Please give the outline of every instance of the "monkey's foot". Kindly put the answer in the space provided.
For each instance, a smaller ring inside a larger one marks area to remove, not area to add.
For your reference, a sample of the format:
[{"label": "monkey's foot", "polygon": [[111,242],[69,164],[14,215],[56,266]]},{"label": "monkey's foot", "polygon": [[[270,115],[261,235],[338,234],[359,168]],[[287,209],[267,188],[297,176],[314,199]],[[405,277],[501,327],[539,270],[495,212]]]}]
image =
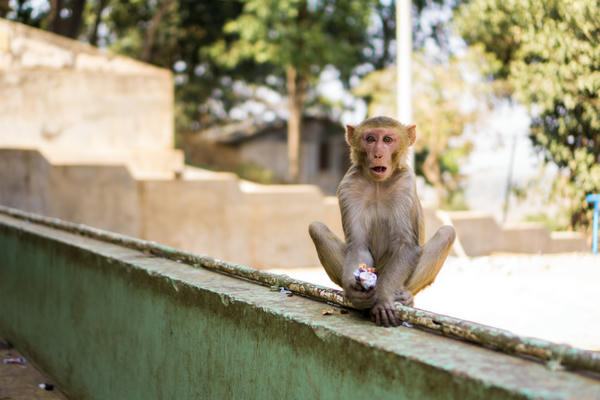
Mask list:
[{"label": "monkey's foot", "polygon": [[404,305],[406,306],[413,307],[414,303],[414,299],[412,294],[409,290],[405,289],[397,289],[394,293],[394,301],[399,302]]}]

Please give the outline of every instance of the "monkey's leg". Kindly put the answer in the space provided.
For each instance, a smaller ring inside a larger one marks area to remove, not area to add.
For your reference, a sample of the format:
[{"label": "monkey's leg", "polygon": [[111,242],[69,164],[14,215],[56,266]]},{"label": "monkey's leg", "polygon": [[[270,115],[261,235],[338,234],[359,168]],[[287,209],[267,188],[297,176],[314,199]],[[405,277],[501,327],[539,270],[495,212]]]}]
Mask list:
[{"label": "monkey's leg", "polygon": [[312,222],[309,227],[309,233],[315,245],[318,257],[327,274],[335,284],[342,286],[342,279],[345,244],[324,224],[320,222]]},{"label": "monkey's leg", "polygon": [[425,245],[422,250],[422,253],[416,268],[407,281],[406,288],[414,295],[426,287],[433,283],[449,253],[456,236],[454,228],[450,226],[442,226],[436,233]]}]

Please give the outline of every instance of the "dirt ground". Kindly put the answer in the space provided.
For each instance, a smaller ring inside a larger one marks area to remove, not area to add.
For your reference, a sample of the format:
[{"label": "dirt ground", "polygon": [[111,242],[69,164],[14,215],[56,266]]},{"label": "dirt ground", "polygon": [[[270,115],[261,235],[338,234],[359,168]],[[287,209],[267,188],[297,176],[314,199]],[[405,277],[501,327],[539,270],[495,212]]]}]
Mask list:
[{"label": "dirt ground", "polygon": [[52,384],[52,382],[46,377],[26,359],[23,364],[15,363],[5,363],[4,360],[23,357],[20,353],[4,340],[0,338],[0,370],[0,400],[65,400],[66,398],[54,385],[50,391],[39,387],[40,384]]},{"label": "dirt ground", "polygon": [[[434,283],[415,297],[415,307],[504,329],[523,336],[535,337],[558,343],[565,343],[581,349],[600,351],[600,255],[583,254],[531,255],[499,254],[487,257],[465,258],[450,257]],[[320,267],[313,268],[272,271],[325,286],[336,287]]]}]

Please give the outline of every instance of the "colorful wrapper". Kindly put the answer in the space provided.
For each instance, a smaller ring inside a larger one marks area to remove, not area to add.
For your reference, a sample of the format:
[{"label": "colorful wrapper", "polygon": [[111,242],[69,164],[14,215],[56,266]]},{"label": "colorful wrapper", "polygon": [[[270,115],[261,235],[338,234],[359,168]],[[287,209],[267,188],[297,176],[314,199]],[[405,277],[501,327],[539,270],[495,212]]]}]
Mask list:
[{"label": "colorful wrapper", "polygon": [[3,362],[5,364],[23,364],[26,362],[25,358],[19,357],[21,358],[12,358],[4,359]]},{"label": "colorful wrapper", "polygon": [[367,291],[371,289],[376,286],[377,276],[375,272],[375,268],[367,268],[365,264],[360,264],[358,268],[354,273],[354,276],[357,282]]}]

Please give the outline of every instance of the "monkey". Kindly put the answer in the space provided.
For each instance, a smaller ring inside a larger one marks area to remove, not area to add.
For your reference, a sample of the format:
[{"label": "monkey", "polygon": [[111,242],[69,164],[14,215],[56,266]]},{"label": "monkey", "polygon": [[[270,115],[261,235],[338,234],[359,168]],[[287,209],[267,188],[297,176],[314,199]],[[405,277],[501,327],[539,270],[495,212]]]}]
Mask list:
[{"label": "monkey", "polygon": [[[395,300],[407,306],[414,306],[414,296],[434,281],[447,257],[456,237],[455,228],[443,225],[425,245],[424,219],[422,207],[416,193],[415,174],[406,161],[408,148],[414,144],[416,139],[416,125],[405,125],[392,118],[381,116],[367,119],[356,126],[346,125],[345,139],[350,148],[351,165],[339,184],[337,193],[341,214],[345,242],[340,239],[322,222],[312,222],[309,226],[309,234],[315,246],[317,255],[329,278],[343,289],[345,295],[355,308],[369,312],[371,320],[379,326],[398,326],[401,322],[398,317],[394,305]],[[366,291],[355,281],[354,272],[361,263],[376,270],[378,277],[375,287]]]}]

